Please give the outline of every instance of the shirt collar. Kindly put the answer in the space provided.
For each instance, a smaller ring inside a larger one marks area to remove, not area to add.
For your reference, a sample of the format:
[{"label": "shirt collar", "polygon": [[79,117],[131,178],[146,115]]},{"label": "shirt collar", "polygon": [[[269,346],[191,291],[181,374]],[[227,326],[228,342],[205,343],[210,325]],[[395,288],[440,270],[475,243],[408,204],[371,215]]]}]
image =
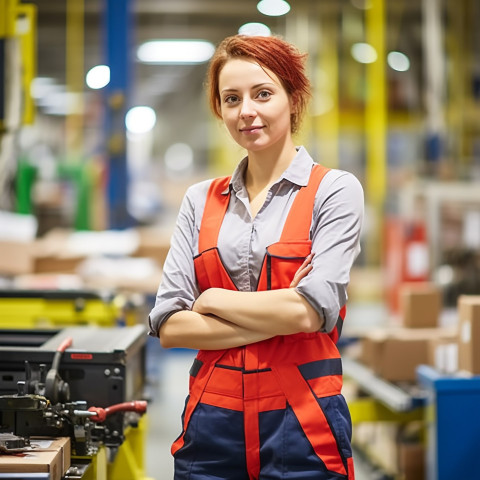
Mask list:
[{"label": "shirt collar", "polygon": [[[280,181],[284,179],[299,186],[306,186],[308,183],[312,167],[314,162],[304,147],[302,146],[297,147],[297,154],[292,161],[288,168],[284,171],[279,180]],[[235,192],[239,192],[244,186],[244,173],[247,166],[248,157],[244,157],[240,162],[233,173],[228,187],[221,194],[228,194],[231,187]]]}]

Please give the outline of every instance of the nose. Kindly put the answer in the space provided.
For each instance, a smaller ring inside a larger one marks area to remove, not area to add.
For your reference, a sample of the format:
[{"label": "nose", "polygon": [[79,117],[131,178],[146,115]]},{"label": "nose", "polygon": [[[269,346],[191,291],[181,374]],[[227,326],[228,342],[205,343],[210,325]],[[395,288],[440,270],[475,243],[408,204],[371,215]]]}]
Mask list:
[{"label": "nose", "polygon": [[256,116],[256,112],[255,108],[254,103],[252,100],[247,98],[248,99],[243,99],[240,112],[240,117],[243,118],[253,117]]}]

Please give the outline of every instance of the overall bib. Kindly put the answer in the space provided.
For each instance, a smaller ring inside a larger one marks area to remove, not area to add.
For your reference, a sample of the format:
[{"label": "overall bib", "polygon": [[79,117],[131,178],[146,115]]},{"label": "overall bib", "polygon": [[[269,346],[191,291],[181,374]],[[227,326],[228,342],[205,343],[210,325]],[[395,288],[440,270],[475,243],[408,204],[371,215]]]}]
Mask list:
[{"label": "overall bib", "polygon": [[[340,355],[336,346],[345,314],[343,306],[335,329],[330,333],[302,333],[277,337],[241,347],[215,351],[200,350],[190,370],[190,388],[183,416],[183,431],[172,447],[175,463],[175,480],[203,480],[210,479],[243,480],[289,479],[302,480],[355,480],[351,447],[351,423],[347,405],[342,395],[342,368]],[[292,205],[279,241],[267,247],[259,279],[257,290],[288,288],[297,270],[311,250],[310,229],[315,195],[322,179],[328,169],[317,164],[312,170],[308,185],[300,189]],[[218,236],[229,201],[229,195],[222,194],[228,186],[230,177],[214,180],[208,193],[199,236],[199,254],[193,261],[200,291],[215,287],[237,290],[222,262],[217,247]]]}]

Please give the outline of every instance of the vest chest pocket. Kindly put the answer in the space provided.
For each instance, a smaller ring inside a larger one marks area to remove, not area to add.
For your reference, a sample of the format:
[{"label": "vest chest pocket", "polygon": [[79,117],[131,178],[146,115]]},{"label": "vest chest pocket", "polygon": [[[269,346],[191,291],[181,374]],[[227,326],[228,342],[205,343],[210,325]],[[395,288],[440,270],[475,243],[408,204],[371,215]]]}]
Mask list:
[{"label": "vest chest pocket", "polygon": [[307,240],[303,241],[278,242],[267,247],[266,254],[263,264],[259,280],[258,290],[268,290],[284,288],[288,288],[295,274],[311,251],[311,241]]}]

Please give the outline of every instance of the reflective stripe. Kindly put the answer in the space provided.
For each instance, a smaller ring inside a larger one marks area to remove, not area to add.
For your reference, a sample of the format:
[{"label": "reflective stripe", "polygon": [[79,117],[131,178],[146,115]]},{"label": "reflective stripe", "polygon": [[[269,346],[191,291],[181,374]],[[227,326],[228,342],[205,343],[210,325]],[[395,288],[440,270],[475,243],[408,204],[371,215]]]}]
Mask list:
[{"label": "reflective stripe", "polygon": [[191,367],[189,372],[190,376],[195,377],[196,377],[200,369],[203,364],[204,363],[197,358],[195,358],[193,363]]},{"label": "reflective stripe", "polygon": [[327,359],[310,362],[302,365],[298,367],[302,375],[306,380],[310,380],[319,377],[330,375],[342,375],[342,365],[341,358],[330,358],[332,359]]}]

